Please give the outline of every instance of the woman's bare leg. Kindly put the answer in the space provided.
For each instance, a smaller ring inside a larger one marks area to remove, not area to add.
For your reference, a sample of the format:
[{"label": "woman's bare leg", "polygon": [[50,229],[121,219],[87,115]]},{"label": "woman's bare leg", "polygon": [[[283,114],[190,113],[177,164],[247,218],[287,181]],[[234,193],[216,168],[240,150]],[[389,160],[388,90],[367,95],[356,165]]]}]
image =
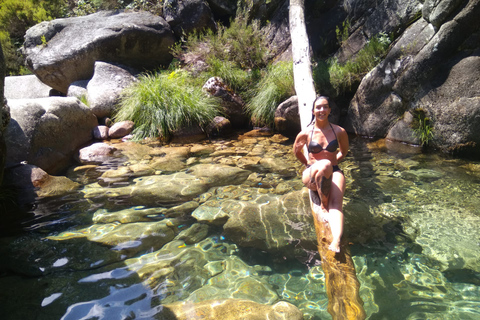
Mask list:
[{"label": "woman's bare leg", "polygon": [[343,197],[345,189],[345,179],[343,173],[338,171],[332,174],[332,183],[329,206],[328,216],[328,220],[330,227],[332,235],[332,241],[328,249],[335,252],[340,252],[340,245],[341,237],[343,233],[344,226],[343,203]]}]

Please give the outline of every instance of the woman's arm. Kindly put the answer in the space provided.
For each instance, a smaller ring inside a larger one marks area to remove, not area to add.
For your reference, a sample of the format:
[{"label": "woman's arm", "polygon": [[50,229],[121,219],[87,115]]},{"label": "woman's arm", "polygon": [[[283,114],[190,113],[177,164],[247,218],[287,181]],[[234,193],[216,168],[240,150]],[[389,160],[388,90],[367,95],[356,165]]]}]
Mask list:
[{"label": "woman's arm", "polygon": [[308,161],[304,154],[303,149],[307,142],[308,135],[303,131],[301,131],[297,136],[294,143],[293,150],[294,153],[297,158],[300,162],[306,166],[308,165]]},{"label": "woman's arm", "polygon": [[338,126],[340,132],[338,134],[339,149],[340,149],[338,153],[337,154],[337,161],[339,162],[343,159],[344,159],[348,152],[349,148],[349,141],[347,132],[343,128]]}]

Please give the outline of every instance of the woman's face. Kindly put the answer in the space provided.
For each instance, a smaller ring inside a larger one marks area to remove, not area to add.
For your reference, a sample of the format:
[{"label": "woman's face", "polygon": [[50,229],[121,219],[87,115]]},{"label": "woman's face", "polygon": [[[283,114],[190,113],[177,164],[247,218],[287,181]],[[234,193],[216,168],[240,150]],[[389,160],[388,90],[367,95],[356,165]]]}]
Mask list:
[{"label": "woman's face", "polygon": [[314,107],[312,112],[316,118],[321,120],[326,119],[328,119],[331,110],[329,106],[328,101],[325,99],[319,99],[315,102]]}]

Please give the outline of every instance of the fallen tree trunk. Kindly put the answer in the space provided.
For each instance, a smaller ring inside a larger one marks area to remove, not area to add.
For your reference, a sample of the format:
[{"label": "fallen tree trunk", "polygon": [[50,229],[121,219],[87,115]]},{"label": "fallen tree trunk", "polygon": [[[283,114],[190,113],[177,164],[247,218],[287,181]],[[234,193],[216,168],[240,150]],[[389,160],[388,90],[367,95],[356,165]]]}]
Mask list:
[{"label": "fallen tree trunk", "polygon": [[[318,244],[318,250],[321,257],[323,270],[325,274],[325,284],[329,301],[327,309],[333,319],[365,319],[366,315],[363,306],[363,302],[359,295],[360,284],[356,276],[355,269],[348,245],[342,244],[340,253],[334,253],[327,248],[333,239],[329,225],[317,219],[312,209]],[[312,115],[312,105],[316,96],[312,74],[309,42],[304,19],[304,0],[290,0],[289,18],[292,48],[294,83],[297,96],[302,130],[310,123]],[[310,196],[310,201],[312,205],[314,200]]]}]

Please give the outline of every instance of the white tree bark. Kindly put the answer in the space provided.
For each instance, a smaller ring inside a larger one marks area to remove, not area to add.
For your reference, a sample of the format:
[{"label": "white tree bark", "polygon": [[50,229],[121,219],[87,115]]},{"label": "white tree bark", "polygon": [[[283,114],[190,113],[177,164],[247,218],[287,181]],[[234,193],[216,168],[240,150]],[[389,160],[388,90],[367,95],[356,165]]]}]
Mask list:
[{"label": "white tree bark", "polygon": [[310,123],[312,115],[312,105],[316,96],[312,73],[309,42],[305,23],[304,4],[304,0],[290,0],[289,17],[289,23],[292,46],[293,69],[295,88],[298,100],[300,120],[302,129],[304,129]]}]

